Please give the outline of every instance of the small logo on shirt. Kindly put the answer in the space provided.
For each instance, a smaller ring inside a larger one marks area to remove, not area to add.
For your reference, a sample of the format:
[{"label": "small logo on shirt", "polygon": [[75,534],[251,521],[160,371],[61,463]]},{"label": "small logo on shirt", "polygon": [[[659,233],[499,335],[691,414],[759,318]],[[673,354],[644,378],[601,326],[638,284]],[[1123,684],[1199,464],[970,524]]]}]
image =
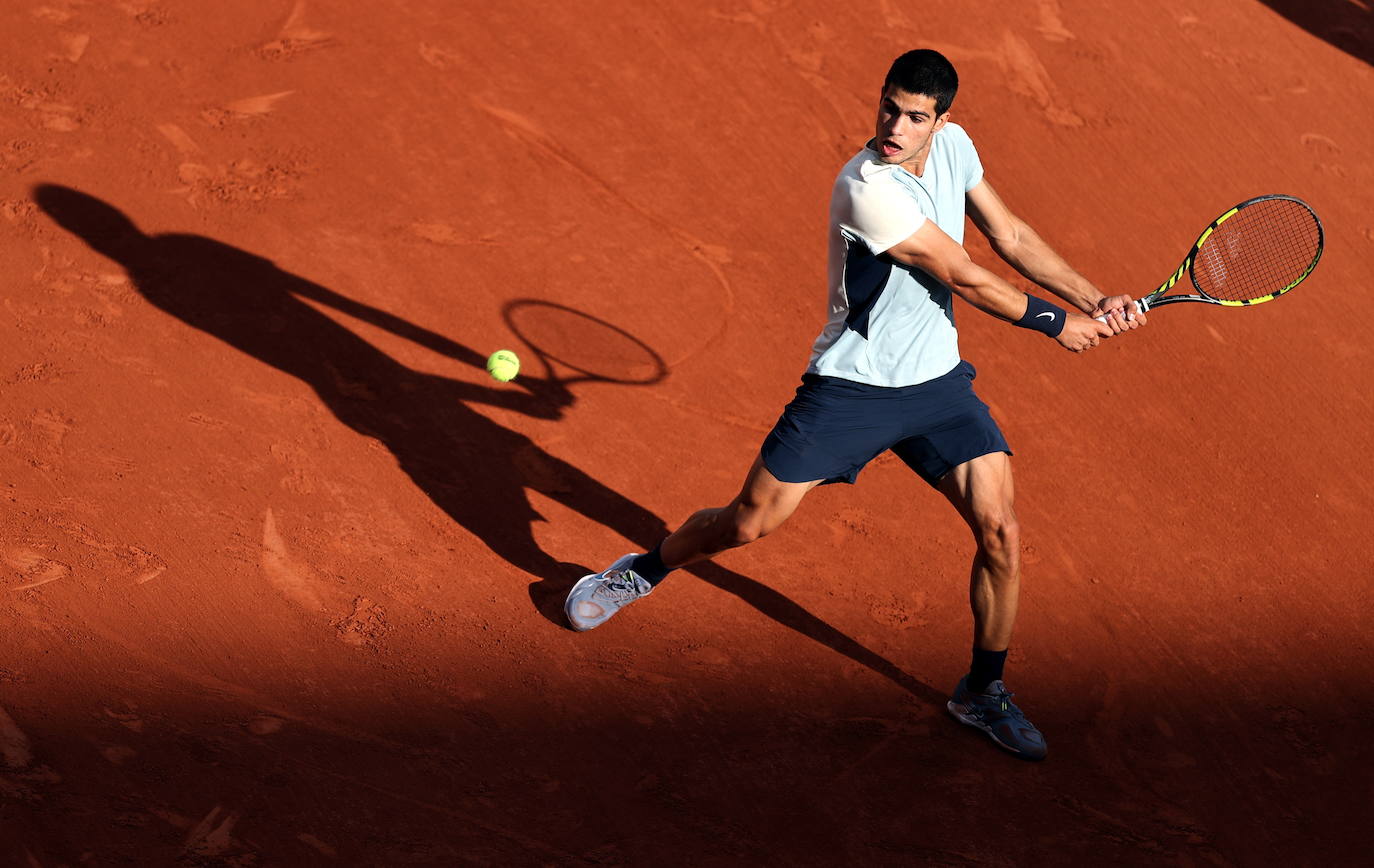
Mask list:
[{"label": "small logo on shirt", "polygon": [[1053,321],[1056,315],[1052,312],[1043,312],[1036,315],[1035,318],[1039,318],[1046,317]]}]

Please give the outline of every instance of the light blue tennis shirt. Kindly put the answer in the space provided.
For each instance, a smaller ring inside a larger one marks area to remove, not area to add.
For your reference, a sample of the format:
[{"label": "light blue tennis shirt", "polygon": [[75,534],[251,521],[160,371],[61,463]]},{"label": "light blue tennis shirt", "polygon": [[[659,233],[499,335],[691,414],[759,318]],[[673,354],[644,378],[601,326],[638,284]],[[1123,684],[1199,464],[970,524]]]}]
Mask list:
[{"label": "light blue tennis shirt", "polygon": [[901,167],[880,162],[878,153],[866,146],[845,165],[835,180],[830,207],[828,321],[813,346],[808,372],[886,387],[917,385],[950,372],[960,361],[951,289],[920,269],[901,264],[882,254],[917,231],[928,218],[960,245],[965,231],[965,194],[982,180],[983,170],[973,142],[961,127],[949,122],[934,135],[922,177],[917,177]]}]

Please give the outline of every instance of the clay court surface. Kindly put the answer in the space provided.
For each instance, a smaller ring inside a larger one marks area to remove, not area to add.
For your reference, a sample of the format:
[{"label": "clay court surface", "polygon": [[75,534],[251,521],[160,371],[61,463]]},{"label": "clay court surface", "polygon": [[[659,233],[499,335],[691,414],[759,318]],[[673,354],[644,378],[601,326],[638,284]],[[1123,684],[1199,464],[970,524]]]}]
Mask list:
[{"label": "clay court surface", "polygon": [[[1370,620],[1371,291],[1374,13],[1360,0],[1287,15],[1259,2],[681,3],[75,2],[6,0],[0,49],[0,863],[7,865],[1341,865],[1367,858],[1374,795]],[[944,699],[968,664],[967,531],[945,502],[890,457],[869,466],[856,485],[819,488],[776,536],[669,581],[602,629],[578,635],[562,625],[561,600],[576,577],[653,543],[697,508],[727,502],[797,380],[824,316],[825,212],[833,173],[868,137],[880,81],[893,56],[918,45],[945,51],[962,73],[953,118],[971,132],[1001,196],[1103,288],[1144,294],[1170,273],[1205,222],[1244,197],[1279,191],[1307,198],[1326,221],[1328,250],[1314,277],[1285,298],[1247,311],[1179,305],[1153,313],[1149,327],[1080,357],[961,306],[962,349],[1015,449],[1026,580],[1007,679],[1051,746],[1045,764],[1023,764],[945,714]],[[609,357],[653,351],[667,375],[648,385],[554,382],[513,330],[522,310],[579,349],[576,323],[602,323]],[[525,356],[525,376],[502,386],[480,364],[501,347]]]}]

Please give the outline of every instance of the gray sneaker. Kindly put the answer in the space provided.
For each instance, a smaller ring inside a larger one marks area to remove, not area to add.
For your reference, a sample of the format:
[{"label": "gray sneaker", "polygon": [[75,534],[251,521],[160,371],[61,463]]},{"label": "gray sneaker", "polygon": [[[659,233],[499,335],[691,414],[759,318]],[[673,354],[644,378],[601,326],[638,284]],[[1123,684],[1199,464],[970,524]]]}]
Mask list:
[{"label": "gray sneaker", "polygon": [[1042,734],[1011,700],[1012,695],[1001,680],[992,681],[982,694],[976,694],[969,690],[965,679],[961,679],[947,707],[951,714],[962,723],[984,730],[1000,746],[1025,759],[1042,760],[1047,754],[1047,748]]},{"label": "gray sneaker", "polygon": [[593,629],[606,621],[624,606],[650,593],[653,589],[652,585],[628,567],[637,554],[632,552],[619,558],[605,571],[584,576],[572,588],[565,604],[565,613],[574,630],[583,631]]}]

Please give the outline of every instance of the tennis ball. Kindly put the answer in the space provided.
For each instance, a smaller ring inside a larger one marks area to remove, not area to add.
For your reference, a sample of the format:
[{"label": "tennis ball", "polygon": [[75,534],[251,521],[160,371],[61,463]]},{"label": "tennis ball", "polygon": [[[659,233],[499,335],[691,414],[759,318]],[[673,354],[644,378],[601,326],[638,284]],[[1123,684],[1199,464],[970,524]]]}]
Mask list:
[{"label": "tennis ball", "polygon": [[520,363],[516,354],[508,350],[499,350],[488,358],[486,368],[490,375],[499,382],[507,382],[515,378],[519,371]]}]

